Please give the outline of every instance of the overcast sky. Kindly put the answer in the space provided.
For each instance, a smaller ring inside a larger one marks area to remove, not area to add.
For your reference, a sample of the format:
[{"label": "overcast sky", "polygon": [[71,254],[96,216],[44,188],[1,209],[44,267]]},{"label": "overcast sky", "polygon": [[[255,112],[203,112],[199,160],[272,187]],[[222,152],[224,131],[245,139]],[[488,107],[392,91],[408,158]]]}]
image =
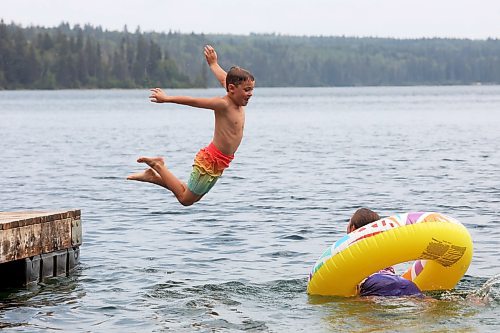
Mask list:
[{"label": "overcast sky", "polygon": [[500,38],[500,0],[249,0],[245,1],[231,0],[113,0],[0,0],[0,17],[6,23],[14,22],[26,26],[31,25],[56,26],[63,22],[83,25],[87,23],[110,30],[122,30],[125,24],[132,33],[139,25],[142,31],[171,31],[187,33],[218,33],[231,34],[272,33],[288,35],[359,36],[410,38],[434,37],[469,38],[473,39]]}]

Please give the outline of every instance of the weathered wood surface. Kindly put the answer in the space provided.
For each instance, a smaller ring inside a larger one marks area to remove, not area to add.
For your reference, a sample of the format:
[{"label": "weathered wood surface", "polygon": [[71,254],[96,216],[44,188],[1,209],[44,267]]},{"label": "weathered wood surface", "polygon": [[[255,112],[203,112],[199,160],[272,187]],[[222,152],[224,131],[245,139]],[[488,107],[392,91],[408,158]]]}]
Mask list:
[{"label": "weathered wood surface", "polygon": [[16,212],[0,212],[0,264],[3,263],[35,256],[43,254],[77,247],[82,244],[81,214],[80,210],[67,210],[63,211],[38,211]]}]

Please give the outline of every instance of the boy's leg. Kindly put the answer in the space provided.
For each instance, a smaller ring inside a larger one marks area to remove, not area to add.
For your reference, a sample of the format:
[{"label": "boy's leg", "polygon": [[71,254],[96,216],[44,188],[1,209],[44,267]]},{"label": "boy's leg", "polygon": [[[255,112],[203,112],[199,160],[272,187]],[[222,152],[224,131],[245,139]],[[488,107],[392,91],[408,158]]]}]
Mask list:
[{"label": "boy's leg", "polygon": [[137,160],[140,163],[145,163],[158,174],[161,179],[161,184],[157,184],[170,190],[176,197],[181,204],[187,206],[191,205],[199,200],[203,197],[193,193],[188,189],[186,184],[182,182],[171,172],[167,168],[164,164],[163,159],[159,157],[155,158],[142,157]]}]

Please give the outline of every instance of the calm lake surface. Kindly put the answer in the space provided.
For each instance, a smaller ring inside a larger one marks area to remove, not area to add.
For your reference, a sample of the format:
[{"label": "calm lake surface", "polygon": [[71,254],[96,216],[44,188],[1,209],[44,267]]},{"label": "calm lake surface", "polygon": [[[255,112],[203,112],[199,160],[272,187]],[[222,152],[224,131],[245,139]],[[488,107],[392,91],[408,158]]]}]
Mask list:
[{"label": "calm lake surface", "polygon": [[[257,88],[247,110],[245,137],[230,168],[202,201],[191,207],[181,207],[170,193],[158,186],[125,180],[126,175],[144,168],[135,162],[138,156],[164,156],[173,173],[186,180],[196,151],[211,141],[214,117],[210,111],[174,105],[159,105],[148,102],[148,90],[58,91],[0,91],[0,211],[72,208],[81,209],[84,232],[80,267],[69,277],[57,278],[29,288],[4,290],[0,294],[0,327],[7,331],[43,332],[60,331],[89,332],[297,332],[372,332],[376,331],[435,332],[497,332],[500,328],[500,244],[500,86],[474,86],[466,87],[290,88]],[[348,217],[360,206],[370,207],[385,216],[411,211],[436,211],[458,218],[470,231],[475,247],[472,265],[454,291],[429,293],[425,299],[311,297],[306,294],[307,275],[321,253],[344,234]],[[169,90],[173,94],[201,96],[224,95],[223,89]]]}]

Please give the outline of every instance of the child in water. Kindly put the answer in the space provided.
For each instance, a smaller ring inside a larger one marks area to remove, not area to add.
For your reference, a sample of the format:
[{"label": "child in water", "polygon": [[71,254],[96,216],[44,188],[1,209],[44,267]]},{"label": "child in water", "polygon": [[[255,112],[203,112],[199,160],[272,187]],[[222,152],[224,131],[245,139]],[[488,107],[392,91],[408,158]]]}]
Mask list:
[{"label": "child in water", "polygon": [[215,125],[213,138],[211,143],[197,153],[189,180],[187,184],[178,179],[166,166],[163,157],[139,157],[137,162],[146,164],[150,167],[142,172],[130,175],[126,179],[152,183],[163,187],[171,191],[182,205],[188,206],[200,200],[214,185],[223,172],[229,165],[242,140],[245,120],[245,108],[253,94],[255,79],[251,73],[239,67],[232,67],[227,73],[219,66],[216,52],[212,46],[208,45],[204,47],[204,55],[211,71],[220,83],[226,90],[226,95],[222,97],[205,98],[184,96],[170,96],[159,88],[151,89],[150,101],[156,103],[173,103],[206,109],[213,110],[215,117]]},{"label": "child in water", "polygon": [[[364,280],[359,285],[359,291],[361,296],[418,296],[422,297],[423,295],[417,286],[413,282],[395,274],[395,269],[391,266],[371,275]],[[347,234],[370,223],[379,220],[380,216],[375,212],[366,208],[359,208],[352,216],[347,227]]]}]

